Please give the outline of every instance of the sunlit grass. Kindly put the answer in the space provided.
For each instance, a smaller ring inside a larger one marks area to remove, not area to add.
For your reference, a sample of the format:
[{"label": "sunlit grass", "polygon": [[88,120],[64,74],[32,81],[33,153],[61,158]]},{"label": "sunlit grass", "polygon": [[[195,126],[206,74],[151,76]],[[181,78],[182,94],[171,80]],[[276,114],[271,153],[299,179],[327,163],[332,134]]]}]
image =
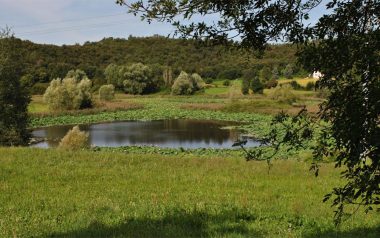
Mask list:
[{"label": "sunlit grass", "polygon": [[342,225],[339,229],[334,228],[332,220],[333,213],[329,203],[322,203],[323,196],[335,186],[340,184],[339,174],[332,164],[322,164],[320,176],[316,179],[309,170],[310,163],[294,161],[277,161],[269,171],[266,162],[247,162],[242,158],[220,158],[213,156],[198,158],[192,155],[180,156],[146,155],[103,152],[69,152],[54,150],[0,148],[0,237],[193,237],[337,237],[378,237],[380,217],[373,213],[366,215],[361,211]]}]

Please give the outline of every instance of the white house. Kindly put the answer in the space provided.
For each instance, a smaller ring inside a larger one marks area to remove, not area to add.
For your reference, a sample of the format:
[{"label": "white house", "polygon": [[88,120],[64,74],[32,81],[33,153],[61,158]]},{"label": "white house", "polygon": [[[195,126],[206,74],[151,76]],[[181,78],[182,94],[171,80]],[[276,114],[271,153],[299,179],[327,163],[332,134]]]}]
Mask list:
[{"label": "white house", "polygon": [[314,71],[312,75],[313,78],[315,79],[319,79],[324,76],[323,75],[320,71],[319,71]]}]

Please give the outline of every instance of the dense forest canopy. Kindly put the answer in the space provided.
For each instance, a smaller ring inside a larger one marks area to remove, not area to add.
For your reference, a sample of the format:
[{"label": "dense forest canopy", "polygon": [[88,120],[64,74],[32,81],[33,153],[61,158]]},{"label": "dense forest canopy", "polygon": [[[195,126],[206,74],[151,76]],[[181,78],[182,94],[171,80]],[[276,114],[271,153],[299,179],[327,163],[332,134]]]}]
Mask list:
[{"label": "dense forest canopy", "polygon": [[[276,67],[280,70],[284,69],[287,64],[294,64],[296,61],[295,55],[296,47],[292,45],[274,45],[270,46],[262,58],[258,59],[249,53],[231,49],[227,49],[222,46],[207,47],[203,44],[200,44],[193,40],[179,39],[170,39],[166,37],[159,36],[145,37],[135,37],[131,36],[127,39],[106,38],[98,42],[87,42],[82,45],[65,45],[61,46],[51,45],[37,44],[15,38],[18,47],[24,52],[24,56],[22,60],[25,66],[23,74],[25,79],[28,83],[34,84],[38,82],[46,83],[55,78],[63,78],[69,70],[76,69],[84,70],[90,79],[104,80],[104,70],[109,64],[126,65],[136,63],[141,63],[149,65],[157,65],[165,67],[170,66],[177,75],[182,71],[193,73],[197,72],[203,77],[207,78],[228,77],[240,76],[244,70],[255,67],[259,69],[265,66]],[[297,67],[296,73],[305,73]]]}]

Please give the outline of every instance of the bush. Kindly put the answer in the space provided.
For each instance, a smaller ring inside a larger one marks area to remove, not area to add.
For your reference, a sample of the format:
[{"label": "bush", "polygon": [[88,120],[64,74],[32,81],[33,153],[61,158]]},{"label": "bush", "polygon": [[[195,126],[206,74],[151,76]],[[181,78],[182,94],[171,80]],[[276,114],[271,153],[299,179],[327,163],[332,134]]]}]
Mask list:
[{"label": "bush", "polygon": [[99,92],[99,99],[105,101],[110,101],[114,99],[115,95],[115,87],[111,84],[107,85],[104,85],[100,87]]},{"label": "bush", "polygon": [[259,94],[263,94],[264,86],[261,82],[258,77],[255,77],[251,83],[251,85],[250,86],[253,92]]},{"label": "bush", "polygon": [[305,88],[306,90],[310,91],[314,91],[315,89],[315,83],[313,82],[308,82]]},{"label": "bush", "polygon": [[191,76],[193,83],[193,87],[195,91],[201,90],[204,89],[205,85],[205,83],[200,75],[196,73],[192,74]]},{"label": "bush", "polygon": [[301,86],[298,82],[293,80],[294,81],[292,81],[289,83],[291,87],[295,90],[301,90],[305,88]]},{"label": "bush", "polygon": [[278,83],[278,81],[274,79],[272,79],[270,80],[265,83],[265,88],[266,88],[268,89],[277,87]]},{"label": "bush", "polygon": [[248,80],[245,76],[242,81],[241,90],[242,94],[245,95],[249,94],[250,83],[249,78]]},{"label": "bush", "polygon": [[231,84],[230,80],[225,80],[224,82],[223,80],[223,85],[226,86],[230,86]]},{"label": "bush", "polygon": [[206,84],[210,84],[213,83],[213,78],[206,78],[205,81]]},{"label": "bush", "polygon": [[285,85],[280,85],[275,88],[271,95],[271,98],[280,102],[291,104],[297,101],[298,98],[297,97],[292,91],[292,87],[288,84],[283,84]]},{"label": "bush", "polygon": [[195,90],[194,89],[193,81],[192,78],[185,72],[183,70],[174,82],[172,88],[172,94],[179,95],[188,95],[193,94]]},{"label": "bush", "polygon": [[74,150],[89,148],[89,137],[88,133],[81,131],[80,130],[78,126],[75,126],[64,136],[60,142],[58,147],[63,149]]},{"label": "bush", "polygon": [[86,78],[78,82],[75,78],[65,78],[64,80],[56,79],[52,80],[43,97],[45,102],[46,102],[51,110],[71,110],[84,108],[92,106],[92,102],[91,87],[92,84],[90,80]]}]

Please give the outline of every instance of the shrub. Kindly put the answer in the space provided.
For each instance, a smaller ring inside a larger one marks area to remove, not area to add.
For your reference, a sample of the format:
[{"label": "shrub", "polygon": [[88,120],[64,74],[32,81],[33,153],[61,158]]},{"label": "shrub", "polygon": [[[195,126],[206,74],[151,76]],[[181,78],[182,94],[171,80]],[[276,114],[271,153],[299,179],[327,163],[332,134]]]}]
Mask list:
[{"label": "shrub", "polygon": [[292,91],[292,87],[288,84],[283,84],[285,85],[280,85],[275,88],[271,95],[271,98],[280,102],[291,104],[297,101],[297,97]]},{"label": "shrub", "polygon": [[268,89],[277,87],[278,83],[278,81],[274,79],[272,79],[270,80],[265,83],[265,88],[266,88]]},{"label": "shrub", "polygon": [[64,136],[60,142],[58,147],[63,149],[74,150],[89,148],[89,137],[88,133],[81,131],[80,130],[78,126],[75,126]]},{"label": "shrub", "polygon": [[300,90],[305,88],[301,86],[297,81],[294,80],[289,83],[291,87],[295,90]]},{"label": "shrub", "polygon": [[223,83],[224,86],[230,86],[231,85],[230,80],[224,80]]},{"label": "shrub", "polygon": [[258,77],[255,77],[252,81],[250,85],[251,88],[253,92],[259,94],[263,94],[264,86],[261,82]]},{"label": "shrub", "polygon": [[315,83],[313,82],[308,82],[305,88],[306,90],[311,91],[315,90]]},{"label": "shrub", "polygon": [[193,81],[192,79],[186,72],[182,71],[175,81],[172,87],[172,94],[179,95],[188,95],[193,94],[195,90],[194,89]]},{"label": "shrub", "polygon": [[213,79],[211,78],[206,78],[205,81],[206,84],[211,84],[213,81]]},{"label": "shrub", "polygon": [[75,78],[65,78],[64,80],[56,79],[52,80],[43,97],[45,102],[46,102],[51,110],[70,110],[83,108],[92,106],[91,83],[90,79],[86,78],[78,82]]},{"label": "shrub", "polygon": [[244,77],[242,81],[241,90],[242,94],[244,95],[249,94],[250,83],[249,79],[248,79]]},{"label": "shrub", "polygon": [[99,92],[99,96],[100,100],[109,101],[113,100],[115,96],[115,87],[111,84],[107,85],[104,85],[100,87]]},{"label": "shrub", "polygon": [[205,83],[200,75],[196,73],[192,74],[191,76],[193,83],[194,86],[193,87],[195,91],[201,90],[204,89],[205,85]]}]

